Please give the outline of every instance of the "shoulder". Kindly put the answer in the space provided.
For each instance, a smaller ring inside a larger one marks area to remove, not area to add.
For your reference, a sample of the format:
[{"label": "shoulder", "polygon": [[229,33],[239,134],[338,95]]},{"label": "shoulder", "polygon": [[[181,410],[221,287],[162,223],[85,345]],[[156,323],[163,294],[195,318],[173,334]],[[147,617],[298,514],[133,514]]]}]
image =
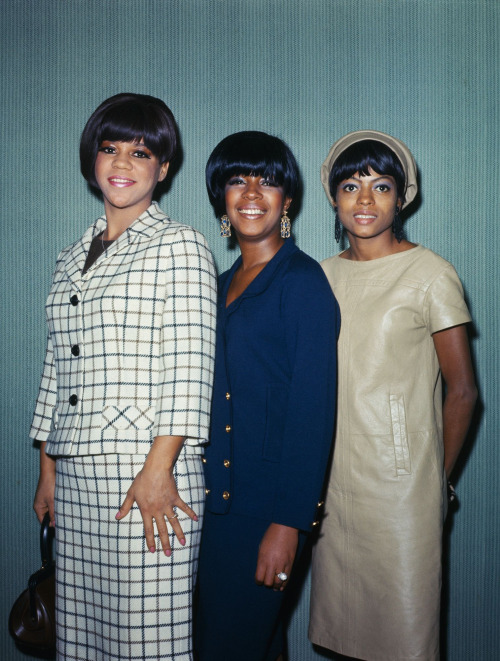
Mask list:
[{"label": "shoulder", "polygon": [[340,258],[340,254],[335,254],[337,255],[332,256],[321,261],[320,265],[323,271],[328,275],[334,273],[341,267],[342,263],[346,261]]},{"label": "shoulder", "polygon": [[336,304],[334,295],[326,276],[320,264],[298,248],[290,257],[283,274],[283,290],[286,295],[285,300],[294,307],[298,306],[304,309],[309,307],[323,309],[327,306],[334,308]]},{"label": "shoulder", "polygon": [[194,257],[204,257],[213,262],[212,255],[205,237],[200,231],[189,225],[173,220],[168,216],[159,210],[156,211],[152,220],[151,228],[153,232],[147,236],[151,245],[160,245],[160,250],[164,255],[166,250],[172,254],[180,254],[191,255]]},{"label": "shoulder", "polygon": [[441,278],[454,280],[458,280],[458,276],[454,267],[450,262],[431,250],[423,246],[419,245],[412,256],[413,250],[409,252],[409,261],[405,276],[420,282],[424,288],[431,287],[435,281]]},{"label": "shoulder", "polygon": [[285,265],[284,274],[288,281],[300,283],[321,283],[325,281],[325,277],[322,269],[319,263],[310,256],[298,248],[290,256]]}]

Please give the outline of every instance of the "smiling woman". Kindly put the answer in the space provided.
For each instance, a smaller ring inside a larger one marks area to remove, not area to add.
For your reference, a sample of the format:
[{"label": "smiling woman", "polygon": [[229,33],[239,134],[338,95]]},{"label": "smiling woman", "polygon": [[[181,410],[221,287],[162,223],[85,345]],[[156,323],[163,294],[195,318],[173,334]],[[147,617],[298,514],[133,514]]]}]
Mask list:
[{"label": "smiling woman", "polygon": [[281,140],[265,133],[250,131],[229,136],[216,147],[207,163],[206,178],[210,200],[222,221],[223,236],[231,226],[242,254],[219,281],[216,363],[210,439],[204,458],[208,498],[200,560],[197,646],[200,660],[275,661],[283,648],[283,609],[287,586],[315,518],[332,439],[336,382],[336,341],[339,325],[338,305],[318,264],[296,247],[290,236],[288,212],[298,189],[299,173],[293,154]]},{"label": "smiling woman", "polygon": [[204,505],[204,483],[200,453],[207,438],[213,371],[216,282],[213,261],[202,234],[167,217],[151,199],[157,182],[164,179],[176,149],[176,123],[169,109],[161,100],[146,95],[120,94],[104,101],[91,116],[82,134],[80,150],[82,174],[103,196],[105,213],[79,239],[60,253],[47,302],[48,343],[43,375],[30,436],[41,442],[40,476],[34,506],[40,521],[47,511],[56,530],[56,621],[58,658],[79,660],[192,659],[191,624],[192,599]]},{"label": "smiling woman", "polygon": [[129,224],[138,217],[150,205],[153,193],[157,183],[164,180],[167,174],[169,162],[160,163],[158,157],[142,142],[128,142],[104,140],[100,145],[95,164],[95,178],[98,186],[103,196],[106,216],[108,225],[103,236],[103,240],[113,240],[118,237]]}]

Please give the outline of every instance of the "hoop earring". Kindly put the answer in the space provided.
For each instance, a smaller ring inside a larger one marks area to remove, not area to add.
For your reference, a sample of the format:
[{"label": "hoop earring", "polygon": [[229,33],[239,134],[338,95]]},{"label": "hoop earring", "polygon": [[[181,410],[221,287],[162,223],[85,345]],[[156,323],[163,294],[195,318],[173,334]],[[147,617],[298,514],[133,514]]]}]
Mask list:
[{"label": "hoop earring", "polygon": [[281,237],[285,239],[290,237],[291,224],[288,216],[287,215],[287,209],[285,208],[282,215],[280,223],[280,229]]},{"label": "hoop earring", "polygon": [[226,238],[230,237],[231,235],[231,224],[229,219],[227,215],[225,213],[222,217],[221,215],[220,224],[220,236]]},{"label": "hoop earring", "polygon": [[342,228],[338,214],[338,211],[336,207],[335,210],[335,231],[334,229],[335,235],[335,239],[338,244],[340,241],[341,236]]},{"label": "hoop earring", "polygon": [[396,213],[393,220],[392,230],[399,244],[403,238],[403,230],[402,223],[401,219],[399,215],[400,210],[399,206],[396,206]]}]

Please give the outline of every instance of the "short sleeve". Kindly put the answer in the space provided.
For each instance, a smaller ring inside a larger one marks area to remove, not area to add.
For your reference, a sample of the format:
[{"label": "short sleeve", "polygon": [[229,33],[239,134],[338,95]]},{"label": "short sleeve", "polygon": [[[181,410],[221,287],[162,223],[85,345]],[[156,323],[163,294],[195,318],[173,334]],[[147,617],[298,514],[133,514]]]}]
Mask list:
[{"label": "short sleeve", "polygon": [[424,309],[425,320],[431,334],[455,326],[467,323],[471,321],[471,317],[464,299],[463,287],[455,270],[451,264],[448,264],[446,268],[436,277],[430,285],[425,298]]}]

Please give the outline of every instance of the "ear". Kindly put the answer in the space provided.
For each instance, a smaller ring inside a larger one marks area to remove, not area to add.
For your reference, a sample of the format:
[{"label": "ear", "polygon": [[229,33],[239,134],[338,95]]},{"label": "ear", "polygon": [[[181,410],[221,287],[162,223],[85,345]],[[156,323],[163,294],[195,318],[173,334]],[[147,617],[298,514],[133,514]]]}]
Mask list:
[{"label": "ear", "polygon": [[160,182],[164,180],[167,174],[169,166],[169,162],[161,163],[159,176],[158,178],[158,182]]},{"label": "ear", "polygon": [[292,202],[292,198],[288,197],[284,199],[283,211],[288,211],[289,208]]}]

